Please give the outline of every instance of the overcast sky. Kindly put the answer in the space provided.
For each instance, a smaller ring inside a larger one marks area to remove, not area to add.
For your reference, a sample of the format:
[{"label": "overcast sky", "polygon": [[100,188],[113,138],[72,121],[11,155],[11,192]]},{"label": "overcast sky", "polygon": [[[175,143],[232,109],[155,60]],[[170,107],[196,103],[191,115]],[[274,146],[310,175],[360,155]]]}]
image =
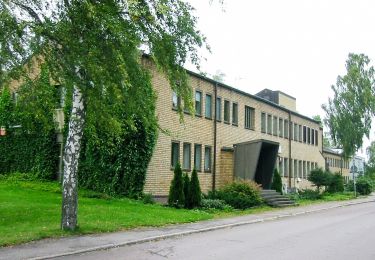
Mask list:
[{"label": "overcast sky", "polygon": [[[218,70],[226,75],[224,82],[249,93],[254,94],[265,88],[282,91],[293,96],[297,99],[297,111],[307,116],[312,116],[318,114],[324,117],[324,112],[321,108],[321,104],[327,103],[329,97],[332,93],[330,86],[336,82],[337,76],[345,73],[345,62],[349,53],[364,53],[375,62],[375,0],[369,0],[257,0],[225,0],[224,5],[220,5],[217,0],[210,4],[210,0],[188,0],[196,9],[195,15],[199,18],[198,27],[204,33],[213,53],[203,52],[204,57],[208,60],[201,62],[202,71],[214,75]],[[368,140],[364,146],[368,145]]]}]

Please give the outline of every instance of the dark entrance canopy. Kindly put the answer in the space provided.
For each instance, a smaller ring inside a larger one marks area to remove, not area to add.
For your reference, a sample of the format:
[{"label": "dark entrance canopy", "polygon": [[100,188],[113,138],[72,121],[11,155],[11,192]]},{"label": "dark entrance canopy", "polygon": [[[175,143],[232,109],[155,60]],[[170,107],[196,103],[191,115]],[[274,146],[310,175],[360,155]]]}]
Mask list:
[{"label": "dark entrance canopy", "polygon": [[279,147],[279,143],[261,139],[253,141],[236,144],[234,146],[234,174],[236,178],[246,179],[253,180],[259,184],[261,184],[263,189],[270,189],[271,185],[273,172],[275,165],[277,157]]}]

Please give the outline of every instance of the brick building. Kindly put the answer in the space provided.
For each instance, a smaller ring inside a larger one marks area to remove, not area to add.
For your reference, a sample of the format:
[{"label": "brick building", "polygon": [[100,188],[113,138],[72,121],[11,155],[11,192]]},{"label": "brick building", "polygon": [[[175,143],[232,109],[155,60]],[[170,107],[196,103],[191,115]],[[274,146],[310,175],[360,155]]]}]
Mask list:
[{"label": "brick building", "polygon": [[311,169],[318,167],[325,167],[325,160],[322,154],[322,129],[317,121],[296,112],[296,99],[280,91],[263,90],[255,96],[192,72],[188,72],[193,93],[196,115],[184,114],[184,123],[180,122],[177,107],[182,105],[179,99],[171,89],[167,79],[155,69],[151,61],[146,60],[145,65],[149,68],[152,75],[152,82],[157,94],[156,111],[160,127],[165,131],[160,131],[154,153],[148,168],[145,191],[157,196],[167,195],[173,175],[173,168],[179,161],[184,171],[190,172],[194,166],[197,170],[203,192],[218,188],[238,177],[252,179],[261,184],[265,188],[269,187],[274,167],[278,168],[282,176],[284,187],[297,188],[310,187],[307,177]]},{"label": "brick building", "polygon": [[325,159],[325,169],[328,170],[333,173],[339,173],[343,176],[345,181],[347,182],[350,178],[350,169],[349,160],[345,160],[343,156],[341,151],[336,150],[324,147],[323,150],[323,155]]}]

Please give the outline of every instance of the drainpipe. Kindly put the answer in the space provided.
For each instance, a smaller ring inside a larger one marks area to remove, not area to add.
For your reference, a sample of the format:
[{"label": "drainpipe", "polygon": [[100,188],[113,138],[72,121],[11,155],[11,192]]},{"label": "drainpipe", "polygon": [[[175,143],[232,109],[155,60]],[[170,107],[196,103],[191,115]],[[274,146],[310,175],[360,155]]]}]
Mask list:
[{"label": "drainpipe", "polygon": [[212,181],[212,191],[214,192],[216,188],[216,159],[217,151],[216,153],[217,147],[217,91],[218,83],[215,83],[214,88],[214,107],[215,111],[214,115],[214,149],[213,162]]},{"label": "drainpipe", "polygon": [[288,112],[289,126],[289,131],[288,135],[289,139],[288,137],[289,145],[289,172],[288,177],[289,175],[288,182],[288,183],[290,189],[292,184],[291,181],[292,165],[291,154],[292,150],[291,145],[291,130],[292,126],[291,119],[291,111]]}]

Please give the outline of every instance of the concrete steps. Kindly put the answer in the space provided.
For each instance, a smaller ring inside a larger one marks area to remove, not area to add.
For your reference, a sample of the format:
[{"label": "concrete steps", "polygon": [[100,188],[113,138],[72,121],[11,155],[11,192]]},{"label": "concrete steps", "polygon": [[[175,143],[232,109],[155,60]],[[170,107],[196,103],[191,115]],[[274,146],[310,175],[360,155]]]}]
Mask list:
[{"label": "concrete steps", "polygon": [[295,202],[291,200],[287,197],[282,195],[274,190],[262,190],[261,192],[261,196],[266,203],[271,206],[276,207],[281,207],[294,206],[296,205]]}]

